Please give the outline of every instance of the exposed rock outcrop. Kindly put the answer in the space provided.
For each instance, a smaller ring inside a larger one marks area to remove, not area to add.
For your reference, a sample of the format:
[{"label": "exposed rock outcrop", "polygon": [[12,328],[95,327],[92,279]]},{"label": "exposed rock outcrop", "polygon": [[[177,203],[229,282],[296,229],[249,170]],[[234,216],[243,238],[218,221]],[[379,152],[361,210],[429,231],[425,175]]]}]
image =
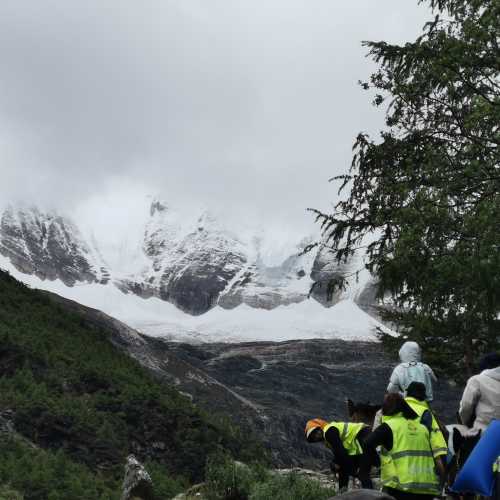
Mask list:
[{"label": "exposed rock outcrop", "polygon": [[35,207],[25,208],[18,208],[8,207],[1,216],[0,223],[0,254],[8,257],[14,266],[20,271],[27,274],[33,274],[42,279],[54,280],[58,279],[68,286],[72,286],[78,282],[99,282],[105,284],[109,279],[109,274],[102,263],[98,262],[97,254],[84,240],[76,225],[70,220],[53,213],[43,213]]},{"label": "exposed rock outcrop", "polygon": [[125,475],[123,483],[121,500],[155,500],[153,489],[152,479],[141,463],[136,459],[134,455],[128,455],[125,467]]}]

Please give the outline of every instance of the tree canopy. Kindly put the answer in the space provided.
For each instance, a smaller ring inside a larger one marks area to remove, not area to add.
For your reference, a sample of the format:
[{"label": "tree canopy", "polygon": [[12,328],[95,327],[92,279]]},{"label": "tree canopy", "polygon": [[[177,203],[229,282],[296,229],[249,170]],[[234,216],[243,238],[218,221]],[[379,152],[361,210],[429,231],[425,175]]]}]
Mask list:
[{"label": "tree canopy", "polygon": [[420,342],[432,358],[438,358],[443,367],[462,370],[464,361],[469,372],[478,354],[499,347],[500,270],[500,2],[496,0],[428,0],[436,17],[425,25],[421,36],[411,43],[395,45],[382,41],[363,42],[379,68],[362,87],[375,93],[373,104],[386,109],[385,127],[376,140],[363,133],[358,135],[353,148],[353,160],[348,174],[333,178],[341,181],[340,200],[331,214],[314,210],[322,228],[324,240],[340,261],[348,259],[359,248],[366,248],[366,266],[378,279],[380,296],[392,296],[391,306],[382,314],[396,324],[401,334]]}]

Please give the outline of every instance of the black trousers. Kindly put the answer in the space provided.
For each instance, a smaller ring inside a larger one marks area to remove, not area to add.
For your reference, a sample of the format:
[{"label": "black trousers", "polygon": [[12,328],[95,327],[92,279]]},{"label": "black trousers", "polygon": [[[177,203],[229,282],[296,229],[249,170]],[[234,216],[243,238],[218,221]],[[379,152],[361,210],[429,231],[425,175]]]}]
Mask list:
[{"label": "black trousers", "polygon": [[342,468],[338,471],[339,487],[340,489],[348,487],[349,476],[357,477],[360,481],[363,488],[372,490],[373,486],[370,476],[371,464],[369,464],[364,455],[349,456],[350,467],[348,471]]},{"label": "black trousers", "polygon": [[363,453],[360,455],[349,456],[349,470],[338,470],[339,484],[339,488],[344,488],[348,486],[349,476],[356,476],[360,481],[363,488],[372,489],[373,485],[370,477],[371,467],[380,465],[379,458],[375,449],[363,448],[363,440],[372,431],[368,428],[364,428],[358,433],[357,438],[363,449]]}]

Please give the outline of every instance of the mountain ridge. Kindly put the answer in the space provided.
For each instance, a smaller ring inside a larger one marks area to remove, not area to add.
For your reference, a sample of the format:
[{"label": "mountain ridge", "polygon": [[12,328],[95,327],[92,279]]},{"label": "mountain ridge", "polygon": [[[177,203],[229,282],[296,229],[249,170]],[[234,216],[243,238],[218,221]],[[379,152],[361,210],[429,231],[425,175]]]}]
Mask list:
[{"label": "mountain ridge", "polygon": [[[85,237],[82,230],[69,217],[52,212],[44,212],[33,206],[8,206],[2,213],[0,219],[0,254],[7,258],[19,272],[34,275],[43,280],[60,280],[68,287],[90,282],[113,286],[126,293],[130,292],[145,298],[156,297],[171,303],[183,311],[193,315],[203,314],[216,306],[229,309],[245,304],[255,308],[272,309],[279,306],[302,302],[308,298],[312,287],[312,296],[326,306],[332,305],[346,295],[339,292],[328,298],[327,284],[331,279],[361,270],[363,277],[360,284],[352,278],[347,285],[352,289],[347,295],[354,299],[365,291],[368,276],[360,258],[356,257],[346,264],[338,264],[324,247],[315,253],[302,254],[301,250],[312,241],[311,237],[303,238],[282,254],[278,262],[267,263],[263,253],[263,240],[256,234],[239,235],[225,227],[214,215],[207,211],[194,218],[186,217],[158,199],[150,204],[149,217],[144,226],[142,240],[131,244],[137,248],[134,261],[125,262],[121,267],[127,269],[114,269],[102,255],[98,242],[94,236]],[[132,253],[126,247],[124,253]]]}]

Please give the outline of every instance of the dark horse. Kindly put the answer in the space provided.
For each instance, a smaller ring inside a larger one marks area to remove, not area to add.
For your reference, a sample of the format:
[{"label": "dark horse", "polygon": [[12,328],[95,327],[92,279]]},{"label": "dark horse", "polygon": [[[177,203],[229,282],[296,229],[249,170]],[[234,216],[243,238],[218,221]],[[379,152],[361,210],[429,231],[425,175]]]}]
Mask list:
[{"label": "dark horse", "polygon": [[[446,429],[449,435],[448,440],[448,447],[452,455],[451,459],[447,465],[447,484],[451,486],[454,482],[458,473],[465,463],[470,454],[481,437],[481,431],[475,433],[466,427],[460,424],[456,424],[452,425],[447,425]],[[447,493],[453,497],[467,499],[474,498],[474,495],[461,495],[450,492]]]},{"label": "dark horse", "polygon": [[346,399],[346,403],[347,411],[349,417],[349,421],[354,422],[362,422],[372,427],[376,413],[380,410],[381,406],[379,405],[373,405],[369,403],[355,403],[350,399]]}]

